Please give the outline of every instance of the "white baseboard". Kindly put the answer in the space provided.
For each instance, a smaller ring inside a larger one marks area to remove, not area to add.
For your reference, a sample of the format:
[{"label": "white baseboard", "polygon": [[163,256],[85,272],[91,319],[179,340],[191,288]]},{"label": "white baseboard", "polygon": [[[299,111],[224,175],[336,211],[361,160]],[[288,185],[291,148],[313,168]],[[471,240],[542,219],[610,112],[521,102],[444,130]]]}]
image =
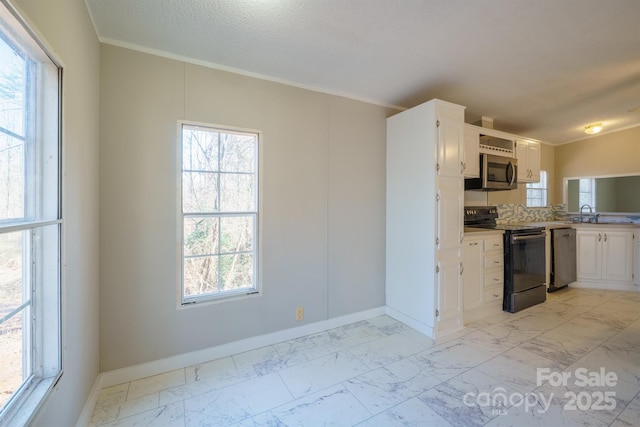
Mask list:
[{"label": "white baseboard", "polygon": [[434,328],[424,324],[400,312],[389,307],[386,307],[386,314],[391,317],[427,336],[428,337],[433,338],[434,334]]},{"label": "white baseboard", "polygon": [[597,282],[574,282],[569,285],[569,287],[574,288],[598,289],[605,290],[631,291],[639,291],[640,289],[637,285],[629,284],[613,284],[610,282],[605,283]]},{"label": "white baseboard", "polygon": [[248,351],[285,341],[328,330],[333,328],[368,319],[385,314],[385,307],[372,309],[288,329],[208,348],[136,365],[129,367],[103,372],[103,387],[107,387],[190,366]]},{"label": "white baseboard", "polygon": [[100,395],[101,391],[103,387],[103,375],[101,372],[96,378],[93,385],[90,393],[86,401],[82,411],[78,420],[75,427],[84,427],[88,426],[94,409]]}]

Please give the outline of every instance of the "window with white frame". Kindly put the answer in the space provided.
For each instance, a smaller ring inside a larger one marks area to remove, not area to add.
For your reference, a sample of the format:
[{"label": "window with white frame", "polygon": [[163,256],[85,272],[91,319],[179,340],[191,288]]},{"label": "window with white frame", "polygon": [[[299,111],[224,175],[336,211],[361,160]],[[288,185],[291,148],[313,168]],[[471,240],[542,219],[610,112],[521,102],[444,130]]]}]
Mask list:
[{"label": "window with white frame", "polygon": [[527,183],[526,186],[527,207],[547,207],[547,171],[540,171],[540,181],[537,183]]},{"label": "window with white frame", "polygon": [[181,128],[181,168],[180,179],[181,183],[182,275],[181,291],[183,304],[254,293],[258,292],[258,161],[260,133],[217,127],[182,123]]},{"label": "window with white frame", "polygon": [[595,198],[596,186],[595,179],[591,178],[583,178],[579,180],[579,205],[580,207],[586,204],[590,206],[594,211],[596,208]]},{"label": "window with white frame", "polygon": [[37,406],[51,388],[61,373],[60,253],[61,237],[59,105],[61,71],[33,37],[11,5],[3,0],[0,5],[0,425],[27,425]]}]

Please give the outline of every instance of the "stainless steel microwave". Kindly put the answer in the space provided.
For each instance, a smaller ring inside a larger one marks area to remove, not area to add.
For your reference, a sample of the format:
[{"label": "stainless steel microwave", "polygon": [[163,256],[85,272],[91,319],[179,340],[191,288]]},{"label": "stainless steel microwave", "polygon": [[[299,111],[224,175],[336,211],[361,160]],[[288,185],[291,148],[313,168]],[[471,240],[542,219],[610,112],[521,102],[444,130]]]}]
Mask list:
[{"label": "stainless steel microwave", "polygon": [[465,179],[465,190],[497,191],[500,190],[509,190],[517,188],[517,159],[513,158],[493,155],[492,154],[480,154],[480,178],[475,178]]}]

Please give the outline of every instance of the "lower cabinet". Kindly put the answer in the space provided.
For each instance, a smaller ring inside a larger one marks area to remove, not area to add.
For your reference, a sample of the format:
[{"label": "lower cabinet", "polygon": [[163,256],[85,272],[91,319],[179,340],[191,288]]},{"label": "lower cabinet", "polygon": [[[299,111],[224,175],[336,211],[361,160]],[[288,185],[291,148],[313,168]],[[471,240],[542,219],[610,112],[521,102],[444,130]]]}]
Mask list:
[{"label": "lower cabinet", "polygon": [[502,305],[504,286],[504,260],[503,235],[493,232],[490,236],[477,236],[466,234],[463,246],[463,294],[464,322],[468,323],[493,314],[499,313],[502,309]]},{"label": "lower cabinet", "polygon": [[634,262],[635,238],[635,229],[595,228],[598,226],[585,226],[577,229],[576,235],[577,253],[577,279],[580,284],[603,288],[615,288],[620,285],[632,285],[636,283]]}]

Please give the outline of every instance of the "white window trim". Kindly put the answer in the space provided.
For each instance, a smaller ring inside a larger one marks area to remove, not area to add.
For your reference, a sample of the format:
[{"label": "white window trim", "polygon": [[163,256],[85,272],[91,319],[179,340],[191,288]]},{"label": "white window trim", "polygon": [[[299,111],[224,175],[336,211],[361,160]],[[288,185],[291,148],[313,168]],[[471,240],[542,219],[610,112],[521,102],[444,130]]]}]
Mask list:
[{"label": "white window trim", "polygon": [[[176,229],[177,237],[177,260],[176,264],[177,270],[177,308],[182,309],[193,307],[201,307],[231,301],[237,301],[243,299],[260,297],[263,295],[262,278],[262,183],[263,159],[262,155],[263,139],[263,132],[255,129],[243,128],[195,121],[177,120],[176,136],[177,183],[176,189],[177,225]],[[255,252],[254,261],[255,289],[250,291],[244,289],[237,292],[229,291],[222,294],[210,294],[184,299],[183,282],[183,262],[184,240],[183,231],[185,215],[182,211],[182,134],[183,126],[189,126],[243,133],[250,133],[258,135],[256,174],[258,185],[256,191],[256,227],[254,233]]]}]

